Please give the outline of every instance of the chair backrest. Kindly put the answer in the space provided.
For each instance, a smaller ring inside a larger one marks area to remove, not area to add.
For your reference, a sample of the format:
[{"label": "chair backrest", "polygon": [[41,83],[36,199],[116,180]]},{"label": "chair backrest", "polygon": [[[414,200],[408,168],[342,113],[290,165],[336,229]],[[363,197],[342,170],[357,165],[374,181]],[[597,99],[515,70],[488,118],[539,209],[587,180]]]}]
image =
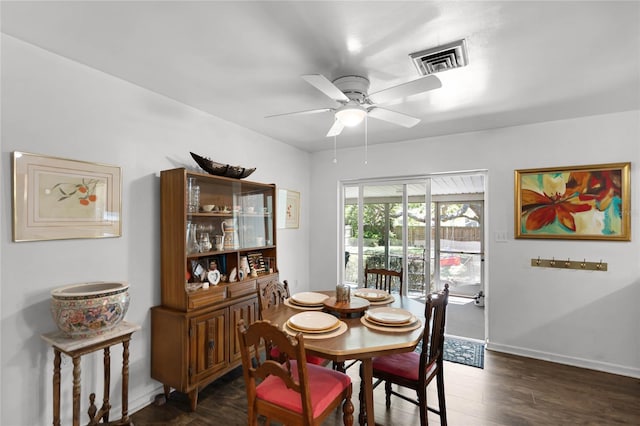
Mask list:
[{"label": "chair backrest", "polygon": [[445,283],[443,290],[428,294],[425,305],[425,326],[422,343],[420,365],[420,374],[423,378],[436,362],[442,366],[445,328],[446,310],[449,294],[449,284]]},{"label": "chair backrest", "polygon": [[[275,376],[281,379],[289,389],[300,394],[302,403],[304,424],[311,424],[313,416],[308,381],[308,375],[306,358],[304,346],[304,339],[301,333],[294,337],[290,336],[268,321],[259,320],[247,327],[244,320],[240,320],[238,326],[238,335],[248,402],[249,411],[258,409],[256,402],[256,386],[269,376]],[[260,358],[261,348],[265,348],[268,352],[273,346],[277,346],[284,359],[283,363],[267,358]]]},{"label": "chair backrest", "polygon": [[367,288],[374,288],[384,290],[390,293],[397,288],[398,293],[402,295],[403,287],[403,270],[397,271],[379,268],[370,268],[365,266],[364,287]]},{"label": "chair backrest", "polygon": [[290,292],[288,283],[285,279],[282,283],[275,281],[270,282],[263,288],[258,288],[258,295],[260,318],[262,317],[262,311],[273,306],[277,306],[284,302],[284,300],[290,297]]}]

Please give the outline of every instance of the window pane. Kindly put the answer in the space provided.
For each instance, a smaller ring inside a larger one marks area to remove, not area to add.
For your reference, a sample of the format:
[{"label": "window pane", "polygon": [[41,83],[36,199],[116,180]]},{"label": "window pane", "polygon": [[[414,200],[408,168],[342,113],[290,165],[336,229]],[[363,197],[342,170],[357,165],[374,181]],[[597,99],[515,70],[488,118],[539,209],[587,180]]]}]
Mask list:
[{"label": "window pane", "polygon": [[440,253],[439,257],[440,279],[450,283],[451,293],[468,296],[473,296],[480,290],[482,249],[481,240],[481,216],[483,206],[481,202],[463,202],[458,203],[440,203]]}]

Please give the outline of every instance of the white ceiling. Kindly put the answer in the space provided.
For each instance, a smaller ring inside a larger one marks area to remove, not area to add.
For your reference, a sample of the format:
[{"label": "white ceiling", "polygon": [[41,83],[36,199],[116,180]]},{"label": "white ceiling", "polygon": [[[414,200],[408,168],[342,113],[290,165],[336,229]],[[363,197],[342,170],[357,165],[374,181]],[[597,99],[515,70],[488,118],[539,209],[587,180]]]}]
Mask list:
[{"label": "white ceiling", "polygon": [[[612,112],[640,109],[640,1],[547,1],[521,2],[456,1],[232,2],[199,1],[125,2],[74,1],[19,2],[1,1],[2,32],[310,152],[333,148],[333,140],[324,136],[334,120],[331,113],[270,118],[264,116],[288,112],[337,106],[333,101],[301,79],[300,75],[319,73],[331,79],[352,73],[369,77],[372,92],[418,78],[417,72],[408,54],[463,38],[467,42],[469,66],[437,74],[444,87],[408,98],[388,108],[421,118],[420,124],[408,130],[373,118],[368,123],[369,144],[381,143]],[[345,130],[338,138],[339,147],[362,145],[364,138],[363,126]],[[361,49],[349,52],[349,40],[359,41]]]}]

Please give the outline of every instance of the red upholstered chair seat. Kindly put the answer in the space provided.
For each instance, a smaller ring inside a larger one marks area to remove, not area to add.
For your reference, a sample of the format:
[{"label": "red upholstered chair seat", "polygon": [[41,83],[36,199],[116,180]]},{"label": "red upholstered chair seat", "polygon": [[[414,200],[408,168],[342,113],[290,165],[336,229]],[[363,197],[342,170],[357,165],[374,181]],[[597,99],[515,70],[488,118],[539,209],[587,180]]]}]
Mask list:
[{"label": "red upholstered chair seat", "polygon": [[[416,352],[407,352],[387,356],[377,357],[373,359],[373,366],[374,370],[392,375],[412,381],[417,381],[419,378],[419,370],[420,354]],[[427,368],[428,374],[437,367],[436,363],[434,362]]]},{"label": "red upholstered chair seat", "polygon": [[[313,417],[317,417],[321,413],[328,407],[330,403],[338,397],[351,382],[350,377],[332,370],[316,365],[307,365],[309,387]],[[277,405],[298,413],[302,413],[302,402],[299,393],[287,388],[282,380],[275,376],[269,376],[261,383],[256,388],[256,394],[257,398]],[[297,380],[298,378],[296,360],[291,361],[292,376]]]},{"label": "red upholstered chair seat", "polygon": [[405,353],[402,353],[373,358],[373,368],[376,370],[388,373],[393,375],[411,380],[418,380],[418,376],[420,355],[416,352],[409,352]]}]

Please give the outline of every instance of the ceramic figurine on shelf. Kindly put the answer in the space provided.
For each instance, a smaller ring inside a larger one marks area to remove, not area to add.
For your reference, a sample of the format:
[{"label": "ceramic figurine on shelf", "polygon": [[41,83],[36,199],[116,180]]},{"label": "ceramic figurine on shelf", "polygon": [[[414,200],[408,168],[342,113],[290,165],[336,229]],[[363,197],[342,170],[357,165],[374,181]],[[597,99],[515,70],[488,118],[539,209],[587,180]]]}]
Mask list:
[{"label": "ceramic figurine on shelf", "polygon": [[245,255],[240,258],[240,264],[239,271],[242,272],[241,276],[241,280],[246,279],[250,274],[251,270],[249,264],[248,259]]},{"label": "ceramic figurine on shelf", "polygon": [[235,282],[236,280],[237,273],[237,269],[234,267],[231,272],[229,276],[229,282]]},{"label": "ceramic figurine on shelf", "polygon": [[214,259],[212,259],[209,264],[209,268],[207,274],[207,279],[211,285],[216,285],[220,282],[221,278],[221,274],[219,270],[218,269],[217,261]]}]

